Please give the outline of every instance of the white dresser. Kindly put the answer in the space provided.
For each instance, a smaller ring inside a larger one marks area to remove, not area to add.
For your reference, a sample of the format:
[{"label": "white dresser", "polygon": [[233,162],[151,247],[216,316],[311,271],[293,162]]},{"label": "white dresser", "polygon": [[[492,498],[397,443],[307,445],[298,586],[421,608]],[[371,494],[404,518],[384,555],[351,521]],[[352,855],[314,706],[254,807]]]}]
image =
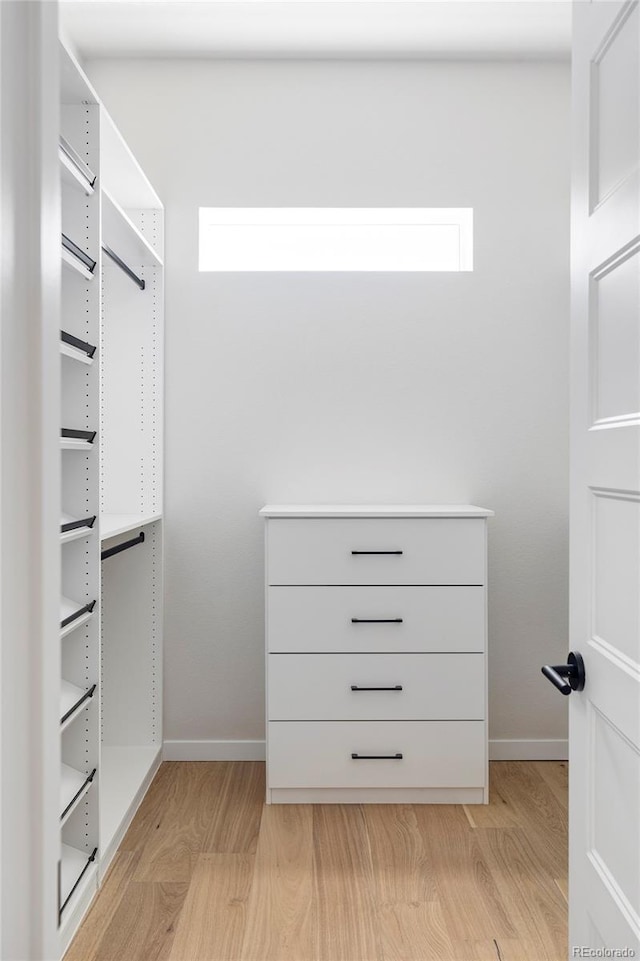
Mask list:
[{"label": "white dresser", "polygon": [[400,803],[486,803],[488,799],[487,726],[487,519],[493,512],[472,506],[308,506],[268,505],[260,511],[266,522],[267,749],[267,803]]}]

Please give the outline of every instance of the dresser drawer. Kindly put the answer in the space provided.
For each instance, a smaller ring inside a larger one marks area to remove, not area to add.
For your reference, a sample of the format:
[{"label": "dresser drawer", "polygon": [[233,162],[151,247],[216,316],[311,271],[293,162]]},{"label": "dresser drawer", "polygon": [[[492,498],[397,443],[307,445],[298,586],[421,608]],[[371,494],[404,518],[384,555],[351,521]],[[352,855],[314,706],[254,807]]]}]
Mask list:
[{"label": "dresser drawer", "polygon": [[[277,722],[268,724],[268,768],[269,788],[390,787],[484,787],[486,772],[485,745],[485,725],[483,721],[369,722]],[[374,755],[376,759],[363,759],[361,755]],[[388,754],[392,759],[377,759]],[[360,755],[359,759],[353,759],[352,754]]]},{"label": "dresser drawer", "polygon": [[270,720],[482,720],[484,716],[484,655],[477,654],[270,654],[268,662],[268,715]]},{"label": "dresser drawer", "polygon": [[482,585],[485,581],[485,521],[477,518],[400,519],[396,518],[322,519],[273,519],[269,520],[267,572],[268,585]]},{"label": "dresser drawer", "polygon": [[291,587],[273,586],[268,589],[268,651],[275,652],[481,652],[485,649],[485,592],[483,587],[350,587]]}]

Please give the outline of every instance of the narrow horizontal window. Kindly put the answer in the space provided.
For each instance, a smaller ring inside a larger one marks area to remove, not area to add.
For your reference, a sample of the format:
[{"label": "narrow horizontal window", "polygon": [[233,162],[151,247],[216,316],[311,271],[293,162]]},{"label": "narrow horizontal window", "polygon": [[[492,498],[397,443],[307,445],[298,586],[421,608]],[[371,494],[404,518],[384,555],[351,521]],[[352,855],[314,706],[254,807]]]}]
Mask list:
[{"label": "narrow horizontal window", "polygon": [[325,271],[418,272],[441,271],[471,271],[473,267],[473,208],[219,208],[201,207],[199,224],[199,271],[231,272],[246,271]]}]

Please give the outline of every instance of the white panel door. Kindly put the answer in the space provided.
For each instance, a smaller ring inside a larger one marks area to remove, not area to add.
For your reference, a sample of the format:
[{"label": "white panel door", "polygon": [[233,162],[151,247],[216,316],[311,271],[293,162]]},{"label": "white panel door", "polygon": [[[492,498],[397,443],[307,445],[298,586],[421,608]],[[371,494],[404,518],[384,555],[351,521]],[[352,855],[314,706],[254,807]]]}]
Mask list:
[{"label": "white panel door", "polygon": [[574,691],[570,699],[570,912],[569,957],[580,947],[628,953],[597,956],[640,957],[640,216],[639,199],[640,9],[637,2],[574,2],[573,89],[574,154],[572,192],[572,462],[571,609],[570,647],[584,656],[586,682],[583,692]]}]

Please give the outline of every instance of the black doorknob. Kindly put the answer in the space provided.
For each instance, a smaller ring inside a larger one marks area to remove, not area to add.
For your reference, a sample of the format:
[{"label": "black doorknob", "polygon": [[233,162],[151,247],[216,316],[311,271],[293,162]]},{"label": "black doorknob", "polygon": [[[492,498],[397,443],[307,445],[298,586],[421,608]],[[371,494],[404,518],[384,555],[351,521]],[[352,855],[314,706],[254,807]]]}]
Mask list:
[{"label": "black doorknob", "polygon": [[570,652],[567,659],[568,663],[563,665],[546,665],[541,668],[543,675],[564,695],[569,695],[573,691],[583,691],[585,684],[585,669],[582,655],[576,652]]}]

